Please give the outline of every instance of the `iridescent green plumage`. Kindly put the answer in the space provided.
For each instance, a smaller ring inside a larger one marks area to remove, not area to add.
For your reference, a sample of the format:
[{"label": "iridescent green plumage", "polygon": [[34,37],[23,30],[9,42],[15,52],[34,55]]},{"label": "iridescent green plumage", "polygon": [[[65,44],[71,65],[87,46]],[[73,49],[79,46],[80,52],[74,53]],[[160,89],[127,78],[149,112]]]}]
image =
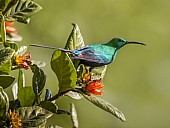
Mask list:
[{"label": "iridescent green plumage", "polygon": [[109,43],[101,44],[92,44],[82,48],[75,50],[70,50],[59,48],[52,47],[39,45],[35,44],[30,45],[33,46],[34,46],[46,48],[50,48],[67,52],[73,53],[72,59],[76,59],[80,60],[80,63],[84,64],[86,66],[90,66],[91,68],[98,67],[102,66],[107,65],[112,62],[115,58],[117,53],[120,48],[127,44],[139,44],[144,45],[146,44],[135,42],[130,42],[125,40],[121,38],[113,38],[113,39],[108,42]]}]

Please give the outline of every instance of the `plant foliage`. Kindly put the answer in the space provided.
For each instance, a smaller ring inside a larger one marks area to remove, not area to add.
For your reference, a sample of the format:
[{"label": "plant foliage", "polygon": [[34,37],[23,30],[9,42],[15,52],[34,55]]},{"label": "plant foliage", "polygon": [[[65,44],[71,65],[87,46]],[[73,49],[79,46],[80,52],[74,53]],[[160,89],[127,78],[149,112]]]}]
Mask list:
[{"label": "plant foliage", "polygon": [[25,24],[29,23],[30,19],[31,16],[35,14],[42,9],[42,7],[33,1],[29,0],[17,0],[16,4],[13,6],[7,11],[5,16],[6,20],[12,21],[16,21],[24,23],[27,23]]},{"label": "plant foliage", "polygon": [[54,71],[58,78],[59,82],[59,86],[60,90],[58,91],[62,92],[69,91],[69,90],[73,90],[75,88],[76,84],[76,80],[77,76],[76,71],[73,64],[67,54],[63,52],[57,50],[57,51],[54,52],[51,60],[51,66],[53,71]]},{"label": "plant foliage", "polygon": [[[53,84],[59,89],[56,94],[52,95],[51,91],[46,84],[46,75],[42,67],[46,65],[44,62],[36,60],[31,60],[31,55],[29,51],[27,54],[27,46],[22,46],[22,42],[20,47],[14,40],[16,36],[15,30],[12,26],[14,22],[19,22],[27,24],[29,23],[31,17],[42,9],[42,7],[32,0],[0,0],[0,39],[1,43],[0,50],[0,121],[0,127],[37,127],[58,128],[62,127],[55,125],[46,126],[47,119],[51,117],[54,114],[65,114],[70,115],[73,124],[73,128],[78,128],[78,118],[75,105],[72,102],[70,105],[70,111],[66,110],[60,109],[55,101],[64,96],[68,96],[74,99],[79,100],[85,97],[89,101],[98,107],[105,111],[110,113],[122,121],[126,121],[125,117],[122,112],[112,105],[106,101],[93,95],[101,95],[102,93],[99,89],[103,87],[102,81],[104,78],[107,66],[98,67],[90,71],[88,67],[83,64],[80,64],[78,60],[73,60],[71,53],[64,52],[58,49],[53,52],[50,63],[51,63],[51,69],[56,75],[58,82]],[[69,36],[64,49],[75,50],[84,47],[86,47],[78,25],[73,23],[73,28]],[[28,85],[25,81],[25,77],[24,72],[31,69],[32,73],[32,84]],[[11,86],[12,86],[13,99],[9,99],[7,93],[3,90]],[[18,77],[9,74],[14,71],[18,73]],[[44,91],[45,87],[47,87],[45,92]],[[45,96],[41,95],[45,93]],[[17,121],[17,123],[13,122]]]}]

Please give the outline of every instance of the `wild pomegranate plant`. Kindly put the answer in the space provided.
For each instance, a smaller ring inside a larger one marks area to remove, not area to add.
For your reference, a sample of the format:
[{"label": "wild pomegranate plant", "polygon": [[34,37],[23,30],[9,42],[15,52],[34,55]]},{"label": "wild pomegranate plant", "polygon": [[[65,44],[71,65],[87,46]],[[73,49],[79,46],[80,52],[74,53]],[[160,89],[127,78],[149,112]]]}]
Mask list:
[{"label": "wild pomegranate plant", "polygon": [[[36,61],[31,59],[31,52],[27,52],[27,46],[22,46],[22,36],[17,34],[18,29],[14,28],[13,24],[17,22],[28,24],[32,15],[33,15],[40,11],[43,8],[32,0],[0,0],[0,58],[0,127],[9,127],[13,128],[26,127],[60,127],[58,126],[46,126],[47,120],[54,114],[66,114],[70,116],[73,123],[73,128],[78,128],[78,121],[75,106],[73,103],[70,103],[70,111],[59,108],[55,101],[61,97],[68,96],[74,99],[79,100],[84,98],[103,110],[112,114],[116,117],[120,119],[121,121],[125,121],[125,117],[122,112],[112,105],[106,101],[95,95],[104,95],[103,91],[100,89],[104,87],[103,81],[107,67],[108,66],[104,66],[93,68],[93,70],[89,70],[89,67],[79,62],[79,60],[72,59],[72,53],[63,52],[60,50],[55,50],[51,58],[51,67],[52,71],[56,74],[56,78],[59,81],[55,85],[59,87],[58,93],[53,96],[48,88],[44,89],[46,82],[46,75],[42,68],[46,64],[42,61]],[[73,28],[65,45],[65,49],[74,50],[81,48],[86,46],[84,42],[79,28],[77,24],[73,24]],[[27,70],[31,70],[33,75],[31,75],[32,79],[32,86],[25,85],[25,81],[24,72],[29,71]],[[9,99],[8,95],[4,90],[10,86],[12,86],[13,99]],[[18,72],[18,76],[13,76],[9,74],[15,70],[19,71]],[[42,94],[45,89],[45,97],[42,97],[41,93]],[[16,43],[20,41],[20,44]]]}]

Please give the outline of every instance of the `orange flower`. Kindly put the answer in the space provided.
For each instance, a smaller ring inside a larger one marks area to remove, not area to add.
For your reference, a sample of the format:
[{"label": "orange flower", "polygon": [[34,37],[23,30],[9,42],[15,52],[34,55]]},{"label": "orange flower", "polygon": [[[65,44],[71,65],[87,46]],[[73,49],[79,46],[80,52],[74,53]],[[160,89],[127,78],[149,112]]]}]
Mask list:
[{"label": "orange flower", "polygon": [[90,93],[97,95],[103,95],[103,91],[99,90],[100,89],[104,87],[104,86],[101,80],[93,80],[88,83],[88,84],[85,88],[87,94],[91,94]]},{"label": "orange flower", "polygon": [[11,22],[5,21],[5,25],[6,33],[16,33],[18,31],[16,29],[12,27],[15,22]]},{"label": "orange flower", "polygon": [[89,82],[91,78],[91,74],[89,73],[85,73],[83,76],[82,81],[83,79],[83,83],[85,83],[85,84]]},{"label": "orange flower", "polygon": [[19,67],[24,68],[27,70],[28,68],[29,70],[29,67],[31,64],[32,63],[30,59],[31,59],[31,54],[29,53],[23,56],[20,55],[16,56],[16,63]]},{"label": "orange flower", "polygon": [[11,109],[9,113],[10,119],[10,127],[13,128],[21,128],[22,127],[21,118],[19,116],[18,112],[15,111],[15,109],[12,113],[11,111]]}]

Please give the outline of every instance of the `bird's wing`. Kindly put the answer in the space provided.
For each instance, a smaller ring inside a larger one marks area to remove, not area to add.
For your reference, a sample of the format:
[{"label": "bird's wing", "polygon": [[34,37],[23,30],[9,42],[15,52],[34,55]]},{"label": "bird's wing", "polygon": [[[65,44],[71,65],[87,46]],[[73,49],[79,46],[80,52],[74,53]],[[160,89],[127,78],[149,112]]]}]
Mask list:
[{"label": "bird's wing", "polygon": [[77,54],[79,55],[73,57],[73,59],[85,60],[86,61],[98,63],[110,63],[109,59],[103,54],[101,54],[103,53],[92,49],[87,49],[82,51],[81,50],[81,54]]}]

